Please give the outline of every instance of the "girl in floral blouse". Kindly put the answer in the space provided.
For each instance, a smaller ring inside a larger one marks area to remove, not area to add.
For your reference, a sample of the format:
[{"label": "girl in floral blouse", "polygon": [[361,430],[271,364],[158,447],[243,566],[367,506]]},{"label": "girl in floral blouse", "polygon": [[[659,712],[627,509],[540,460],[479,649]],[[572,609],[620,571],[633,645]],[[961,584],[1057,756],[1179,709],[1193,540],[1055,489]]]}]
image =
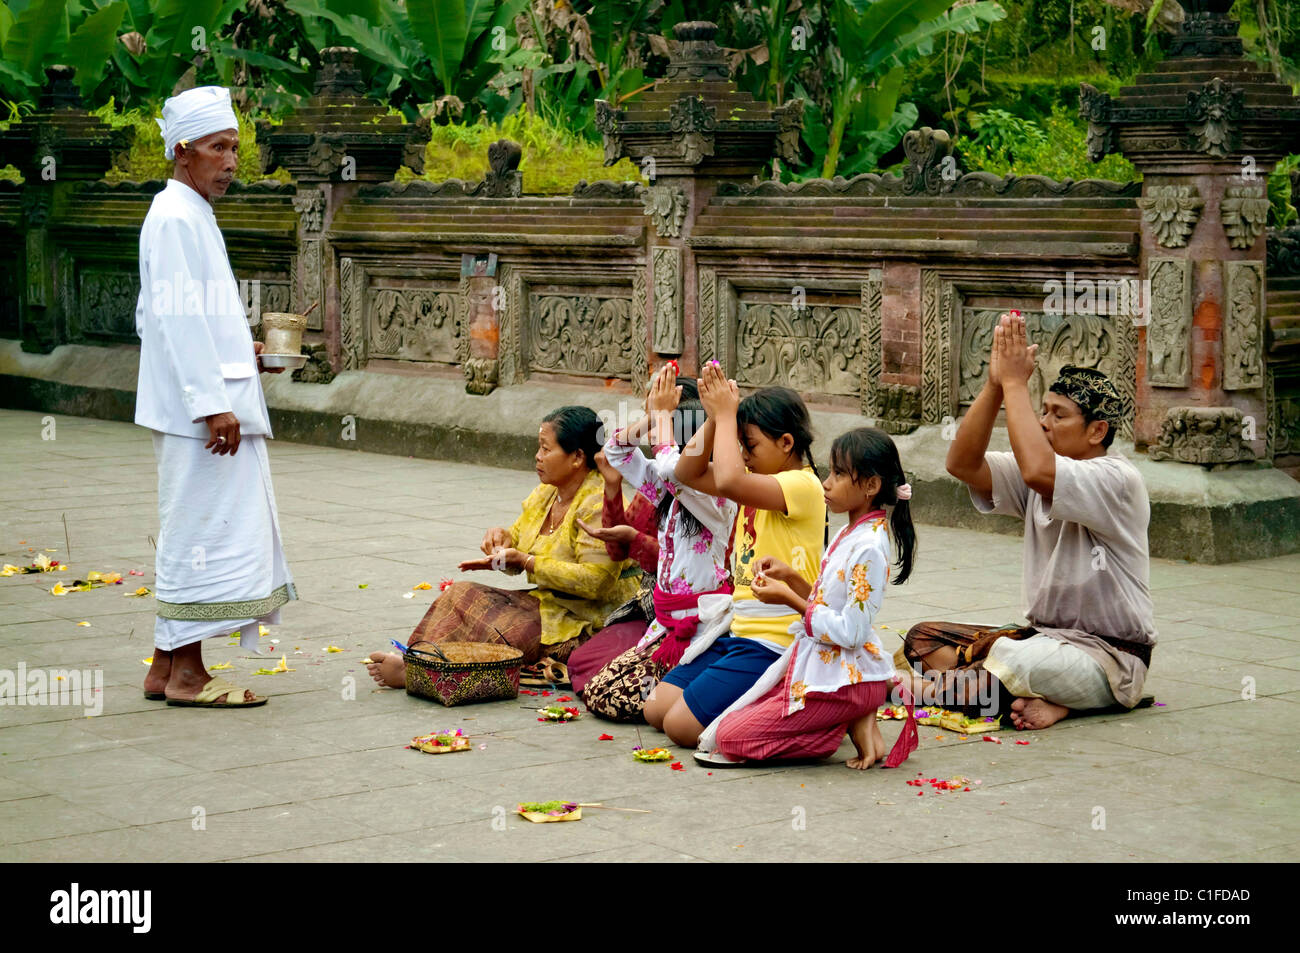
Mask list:
[{"label": "girl in floral blouse", "polygon": [[[650,654],[664,672],[679,661],[698,625],[697,604],[701,595],[731,592],[728,564],[732,532],[738,507],[733,501],[683,486],[673,473],[682,453],[678,446],[690,440],[704,411],[694,382],[686,378],[679,384],[674,363],[662,366],[653,378],[646,406],[648,416],[624,432],[617,432],[604,446],[605,459],[657,510],[659,551],[654,592],[655,618],[636,648],[640,654]],[[648,432],[655,457],[647,460],[638,445]]]},{"label": "girl in floral blouse", "polygon": [[[847,766],[863,770],[885,756],[886,750],[875,716],[895,678],[894,666],[872,627],[891,573],[891,532],[898,551],[896,584],[904,582],[912,570],[916,541],[908,500],[911,496],[893,440],[875,428],[861,428],[841,435],[831,447],[832,474],[823,482],[828,508],[848,514],[849,524],[836,536],[821,563],[821,570],[813,584],[770,556],[759,561],[752,589],[762,603],[793,607],[803,617],[789,628],[796,640],[754,686],[704,731],[696,757],[711,764],[727,765],[749,760],[828,757],[836,751],[847,730],[858,752]],[[916,728],[909,704],[909,718],[885,766],[900,765],[916,746]]]}]

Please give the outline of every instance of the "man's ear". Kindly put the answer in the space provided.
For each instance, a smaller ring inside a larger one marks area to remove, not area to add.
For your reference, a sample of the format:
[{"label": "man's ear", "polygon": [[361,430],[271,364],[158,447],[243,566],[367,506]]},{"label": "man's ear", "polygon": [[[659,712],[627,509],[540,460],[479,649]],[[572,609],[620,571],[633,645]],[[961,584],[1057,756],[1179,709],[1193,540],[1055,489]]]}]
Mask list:
[{"label": "man's ear", "polygon": [[1086,436],[1089,444],[1100,446],[1109,431],[1111,425],[1108,421],[1100,420],[1095,420],[1087,423]]}]

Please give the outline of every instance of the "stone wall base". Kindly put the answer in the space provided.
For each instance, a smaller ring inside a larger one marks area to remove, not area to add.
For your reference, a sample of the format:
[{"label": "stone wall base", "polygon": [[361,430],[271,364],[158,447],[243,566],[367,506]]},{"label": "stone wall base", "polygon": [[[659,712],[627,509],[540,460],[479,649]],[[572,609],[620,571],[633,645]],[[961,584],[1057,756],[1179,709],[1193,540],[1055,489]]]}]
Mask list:
[{"label": "stone wall base", "polygon": [[[346,371],[328,385],[292,383],[287,376],[263,376],[275,437],[284,440],[345,449],[465,462],[515,469],[532,468],[540,418],[563,404],[584,404],[618,417],[622,403],[630,415],[641,403],[626,392],[536,383],[500,388],[485,397],[465,394],[463,378]],[[1180,463],[1154,463],[1119,440],[1113,449],[1133,460],[1145,479],[1152,504],[1150,535],[1152,556],[1206,563],[1226,563],[1300,552],[1300,482],[1272,467],[1252,466],[1214,470]],[[22,353],[18,341],[0,341],[0,407],[126,421],[133,419],[139,349],[65,345],[46,355]],[[948,476],[943,466],[948,445],[938,425],[895,437],[913,488],[913,513],[918,522],[1019,535],[1024,529],[1019,520],[979,515],[971,506],[966,488]],[[833,436],[867,422],[855,414],[814,410],[814,425],[820,438],[814,449],[823,472]],[[992,449],[1010,449],[1005,430],[994,432]]]}]

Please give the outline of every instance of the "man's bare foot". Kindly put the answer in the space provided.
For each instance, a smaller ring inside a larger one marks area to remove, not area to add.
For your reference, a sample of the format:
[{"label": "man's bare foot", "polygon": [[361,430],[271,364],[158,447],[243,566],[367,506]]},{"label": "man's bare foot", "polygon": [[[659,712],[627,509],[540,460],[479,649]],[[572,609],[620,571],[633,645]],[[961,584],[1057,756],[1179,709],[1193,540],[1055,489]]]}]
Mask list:
[{"label": "man's bare foot", "polygon": [[172,653],[155,649],[152,659],[152,663],[144,681],[143,690],[146,695],[156,695],[164,693],[172,671]]},{"label": "man's bare foot", "polygon": [[405,677],[405,663],[402,656],[394,652],[383,652],[377,651],[370,654],[371,662],[367,663],[367,668],[371,676],[378,685],[395,688],[404,688],[406,684]]},{"label": "man's bare foot", "polygon": [[1012,705],[1010,715],[1012,723],[1018,730],[1027,729],[1040,729],[1048,727],[1066,717],[1070,711],[1067,707],[1054,704],[1042,698],[1018,698]]},{"label": "man's bare foot", "polygon": [[867,715],[859,719],[850,725],[848,733],[857,751],[857,757],[849,759],[846,764],[850,768],[864,771],[886,755],[885,743],[877,722],[875,709]]}]

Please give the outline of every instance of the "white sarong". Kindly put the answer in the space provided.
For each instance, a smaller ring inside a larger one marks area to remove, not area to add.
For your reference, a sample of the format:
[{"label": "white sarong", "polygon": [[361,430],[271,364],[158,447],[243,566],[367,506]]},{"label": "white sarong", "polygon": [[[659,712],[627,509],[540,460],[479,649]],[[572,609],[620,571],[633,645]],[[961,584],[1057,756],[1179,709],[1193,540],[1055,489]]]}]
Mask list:
[{"label": "white sarong", "polygon": [[204,439],[152,432],[159,476],[158,491],[160,526],[156,555],[156,590],[158,613],[155,629],[155,648],[168,652],[202,639],[223,636],[239,629],[242,648],[258,652],[258,625],[279,623],[279,607],[298,597],[283,553],[265,436],[243,435],[236,455],[216,455],[204,449]]}]

